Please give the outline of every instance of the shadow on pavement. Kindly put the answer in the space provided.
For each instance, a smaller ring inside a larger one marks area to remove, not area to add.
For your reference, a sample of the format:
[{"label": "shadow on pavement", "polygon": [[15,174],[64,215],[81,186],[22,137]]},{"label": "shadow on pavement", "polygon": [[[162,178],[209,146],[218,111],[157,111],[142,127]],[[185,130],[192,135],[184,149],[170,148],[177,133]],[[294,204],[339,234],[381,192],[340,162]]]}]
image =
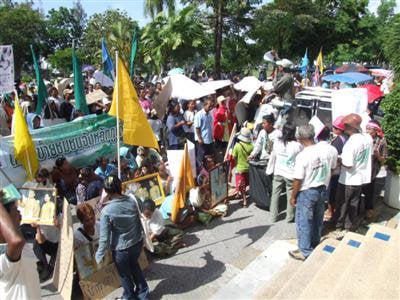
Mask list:
[{"label": "shadow on pavement", "polygon": [[201,267],[189,267],[163,264],[158,262],[154,263],[151,270],[158,270],[155,272],[149,271],[146,275],[146,279],[151,280],[157,280],[162,279],[151,292],[150,299],[160,299],[163,295],[176,294],[180,294],[192,291],[203,285],[207,284],[215,280],[221,276],[221,274],[225,272],[226,268],[224,263],[214,259],[214,258],[210,251],[206,251],[202,257],[205,261],[205,265]]},{"label": "shadow on pavement", "polygon": [[263,226],[258,226],[254,227],[246,228],[240,230],[235,234],[242,235],[248,235],[248,237],[251,241],[246,247],[250,246],[262,237],[263,237],[266,232],[268,231],[271,226],[269,225],[261,225]]}]

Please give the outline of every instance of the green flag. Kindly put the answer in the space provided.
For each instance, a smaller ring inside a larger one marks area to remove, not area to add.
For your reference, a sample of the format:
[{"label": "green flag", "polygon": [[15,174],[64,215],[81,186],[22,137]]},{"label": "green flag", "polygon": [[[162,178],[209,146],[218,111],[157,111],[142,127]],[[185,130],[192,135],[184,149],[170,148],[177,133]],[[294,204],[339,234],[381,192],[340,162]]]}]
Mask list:
[{"label": "green flag", "polygon": [[73,69],[74,81],[74,88],[75,106],[76,110],[82,111],[85,115],[89,114],[89,110],[86,101],[84,90],[84,83],[82,75],[81,67],[79,63],[78,59],[75,53],[75,49],[73,49],[72,58]]},{"label": "green flag", "polygon": [[47,94],[46,87],[44,83],[41,75],[39,66],[35,55],[34,50],[32,45],[30,45],[31,51],[32,54],[34,67],[38,89],[38,97],[37,102],[36,109],[35,113],[40,115],[42,112],[43,106],[44,106],[46,102]]},{"label": "green flag", "polygon": [[137,49],[137,40],[136,29],[135,29],[132,40],[131,49],[130,67],[130,76],[132,80],[134,73],[134,62]]}]

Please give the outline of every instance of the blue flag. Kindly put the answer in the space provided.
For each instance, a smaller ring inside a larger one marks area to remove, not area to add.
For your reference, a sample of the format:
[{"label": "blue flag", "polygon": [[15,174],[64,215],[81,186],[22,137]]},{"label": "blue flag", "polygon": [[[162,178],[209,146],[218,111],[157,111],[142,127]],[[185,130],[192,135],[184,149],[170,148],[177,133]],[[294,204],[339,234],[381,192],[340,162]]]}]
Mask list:
[{"label": "blue flag", "polygon": [[307,74],[307,70],[309,62],[308,56],[307,54],[308,50],[307,48],[303,58],[302,59],[301,67],[302,71],[302,75],[304,78]]},{"label": "blue flag", "polygon": [[108,52],[105,40],[106,39],[102,38],[102,62],[104,73],[107,76],[113,80],[115,80],[115,76],[113,63],[111,58]]}]

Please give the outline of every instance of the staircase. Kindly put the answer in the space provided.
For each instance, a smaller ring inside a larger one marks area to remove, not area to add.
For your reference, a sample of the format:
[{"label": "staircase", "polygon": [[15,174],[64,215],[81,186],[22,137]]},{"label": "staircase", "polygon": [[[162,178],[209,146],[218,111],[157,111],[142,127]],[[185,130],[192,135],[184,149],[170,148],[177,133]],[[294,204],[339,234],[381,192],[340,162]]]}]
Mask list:
[{"label": "staircase", "polygon": [[328,238],[323,241],[304,262],[299,261],[289,258],[285,250],[294,248],[289,246],[284,247],[284,241],[278,241],[271,245],[263,254],[258,257],[240,273],[213,295],[212,299],[347,299],[400,299],[400,228],[398,215],[384,225],[371,225],[366,235],[348,232],[341,241]]}]

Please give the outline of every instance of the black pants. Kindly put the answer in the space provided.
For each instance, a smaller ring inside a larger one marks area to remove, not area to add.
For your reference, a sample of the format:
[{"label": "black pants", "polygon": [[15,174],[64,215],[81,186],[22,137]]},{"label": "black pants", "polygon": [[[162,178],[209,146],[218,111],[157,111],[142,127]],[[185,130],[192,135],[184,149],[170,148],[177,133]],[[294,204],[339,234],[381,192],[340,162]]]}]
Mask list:
[{"label": "black pants", "polygon": [[197,151],[196,149],[197,162],[198,166],[201,166],[203,164],[203,160],[205,155],[214,155],[214,143],[206,144],[199,144],[197,141],[196,146]]},{"label": "black pants", "polygon": [[365,185],[362,189],[362,193],[364,194],[365,198],[365,209],[367,210],[374,209],[375,194],[375,180],[372,180],[371,183]]},{"label": "black pants", "polygon": [[337,187],[336,202],[336,208],[333,220],[336,224],[336,228],[341,228],[351,230],[355,229],[356,225],[356,220],[358,215],[358,211],[362,186],[354,186],[344,185],[339,182]]},{"label": "black pants", "polygon": [[[55,267],[54,266],[55,264],[58,247],[58,243],[53,243],[49,241],[46,240],[43,244],[40,244],[35,240],[33,244],[33,249],[34,253],[39,261],[40,262],[45,266]],[[50,260],[48,263],[47,259],[46,254],[50,256]]]}]

